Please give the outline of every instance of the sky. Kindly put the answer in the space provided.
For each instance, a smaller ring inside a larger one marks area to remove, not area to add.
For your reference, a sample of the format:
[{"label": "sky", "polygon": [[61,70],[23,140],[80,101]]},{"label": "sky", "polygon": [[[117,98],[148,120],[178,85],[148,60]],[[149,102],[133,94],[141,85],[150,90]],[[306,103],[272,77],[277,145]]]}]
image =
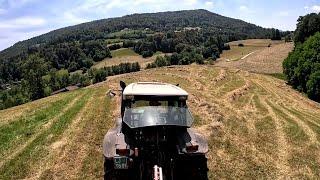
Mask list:
[{"label": "sky", "polygon": [[115,17],[136,13],[170,11],[196,9],[206,9],[212,12],[226,16],[243,20],[263,27],[272,28],[277,28],[281,30],[295,30],[296,25],[296,21],[299,16],[313,12],[320,13],[320,0],[71,0],[0,0],[0,51],[19,41],[43,34],[58,28],[64,27],[94,20],[106,18]]}]

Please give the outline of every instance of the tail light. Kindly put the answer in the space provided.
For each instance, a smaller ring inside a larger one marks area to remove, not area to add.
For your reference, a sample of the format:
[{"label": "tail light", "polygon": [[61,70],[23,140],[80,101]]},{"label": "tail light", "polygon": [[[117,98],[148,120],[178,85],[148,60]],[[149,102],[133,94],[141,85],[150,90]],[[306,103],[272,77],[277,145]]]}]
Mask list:
[{"label": "tail light", "polygon": [[121,156],[129,156],[130,154],[130,149],[116,149],[116,154],[120,155]]},{"label": "tail light", "polygon": [[190,146],[186,146],[186,151],[189,152],[194,152],[198,151],[198,145],[188,145]]},{"label": "tail light", "polygon": [[139,155],[139,151],[137,147],[136,149],[135,147],[134,152],[135,157],[138,157]]}]

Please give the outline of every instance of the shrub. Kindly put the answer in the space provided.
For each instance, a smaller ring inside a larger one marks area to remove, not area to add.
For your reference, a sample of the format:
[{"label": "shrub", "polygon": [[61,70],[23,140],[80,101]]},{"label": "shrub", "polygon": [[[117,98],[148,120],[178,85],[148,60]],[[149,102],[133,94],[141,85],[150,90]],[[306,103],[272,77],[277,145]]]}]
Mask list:
[{"label": "shrub", "polygon": [[220,54],[220,52],[218,48],[219,47],[213,46],[209,47],[207,47],[203,49],[202,54],[205,59],[209,58],[211,57],[216,59],[219,58]]},{"label": "shrub", "polygon": [[208,64],[213,65],[214,65],[214,63],[216,60],[217,59],[209,58],[208,59]]},{"label": "shrub", "polygon": [[152,51],[142,51],[142,53],[141,54],[143,58],[150,57],[154,54],[153,53]]},{"label": "shrub", "polygon": [[307,83],[307,92],[309,98],[310,96],[310,98],[315,100],[316,101],[320,102],[320,70],[310,75],[310,77]]},{"label": "shrub", "polygon": [[199,54],[195,54],[193,58],[194,58],[194,61],[198,64],[204,64],[204,60],[203,56]]},{"label": "shrub", "polygon": [[163,58],[165,57],[157,56],[156,60],[155,61],[156,66],[159,67],[166,66],[170,64],[168,62],[167,64],[167,59]]},{"label": "shrub", "polygon": [[125,48],[134,47],[135,45],[135,41],[131,40],[127,40],[123,41],[123,47]]},{"label": "shrub", "polygon": [[156,64],[154,63],[148,63],[146,67],[146,69],[156,68]]},{"label": "shrub", "polygon": [[113,44],[108,47],[110,50],[116,50],[121,48],[121,45],[119,44]]},{"label": "shrub", "polygon": [[292,35],[290,34],[286,36],[285,37],[285,42],[292,42]]},{"label": "shrub", "polygon": [[229,44],[225,43],[223,47],[223,50],[230,50],[231,49]]}]

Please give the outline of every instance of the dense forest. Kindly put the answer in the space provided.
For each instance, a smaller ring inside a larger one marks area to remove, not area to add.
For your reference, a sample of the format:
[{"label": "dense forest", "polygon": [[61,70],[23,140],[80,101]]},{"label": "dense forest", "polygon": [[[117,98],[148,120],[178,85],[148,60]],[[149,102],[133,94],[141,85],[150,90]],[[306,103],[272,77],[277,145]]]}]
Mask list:
[{"label": "dense forest", "polygon": [[[149,67],[162,66],[158,63],[166,61],[166,65],[173,64],[188,64],[193,62],[202,63],[204,59],[209,58],[213,60],[219,57],[220,53],[227,48],[225,43],[231,41],[250,38],[268,38],[277,39],[286,34],[274,29],[267,29],[239,20],[226,17],[204,10],[189,10],[187,11],[165,12],[157,13],[135,14],[117,18],[104,19],[56,30],[43,35],[20,42],[0,52],[0,84],[2,88],[0,92],[0,103],[5,104],[1,108],[5,108],[49,95],[53,91],[75,83],[71,78],[71,73],[81,71],[83,85],[96,82],[96,80],[92,74],[88,76],[92,65],[103,59],[111,57],[111,51],[122,47],[131,48],[136,52],[144,57],[152,56],[155,52],[159,51],[167,53],[174,53],[172,57],[167,57],[163,60],[158,60],[157,64],[150,64]],[[65,79],[70,79],[65,83],[57,82],[53,79],[59,79],[62,74]],[[105,69],[104,72],[98,72],[104,76],[107,74]]]},{"label": "dense forest", "polygon": [[284,72],[287,77],[289,84],[300,91],[307,93],[308,97],[316,101],[320,102],[320,13],[318,14],[313,13],[299,18],[296,31],[294,32],[294,36],[295,46],[294,51],[290,53],[288,57],[283,63]]}]

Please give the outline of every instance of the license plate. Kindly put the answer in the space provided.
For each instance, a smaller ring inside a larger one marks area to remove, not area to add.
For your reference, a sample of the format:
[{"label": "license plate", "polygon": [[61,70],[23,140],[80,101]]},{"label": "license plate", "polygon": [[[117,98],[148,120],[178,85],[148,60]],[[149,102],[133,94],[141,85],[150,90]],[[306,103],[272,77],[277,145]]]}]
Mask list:
[{"label": "license plate", "polygon": [[128,169],[128,165],[127,161],[128,163],[128,158],[126,157],[114,157],[114,165],[115,169]]}]

